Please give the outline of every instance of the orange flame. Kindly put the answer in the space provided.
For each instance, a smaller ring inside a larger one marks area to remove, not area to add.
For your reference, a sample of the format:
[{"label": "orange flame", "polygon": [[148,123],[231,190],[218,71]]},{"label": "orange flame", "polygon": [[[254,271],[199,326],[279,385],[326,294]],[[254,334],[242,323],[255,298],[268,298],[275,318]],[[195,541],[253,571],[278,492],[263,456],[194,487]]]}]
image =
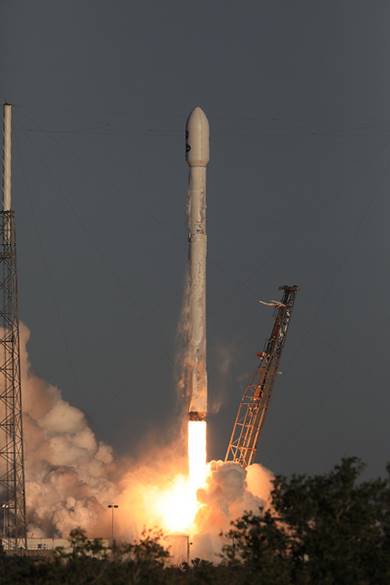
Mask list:
[{"label": "orange flame", "polygon": [[207,465],[206,461],[207,457],[206,440],[206,421],[188,421],[188,454],[189,482],[191,487],[194,491],[196,493],[199,488],[204,486],[207,478]]},{"label": "orange flame", "polygon": [[176,475],[169,488],[161,492],[154,501],[157,514],[160,518],[162,529],[172,533],[177,532],[192,534],[196,532],[196,526],[195,521],[196,515],[202,504],[197,500],[197,490],[205,485],[208,473],[206,446],[206,421],[188,421],[188,476]]}]

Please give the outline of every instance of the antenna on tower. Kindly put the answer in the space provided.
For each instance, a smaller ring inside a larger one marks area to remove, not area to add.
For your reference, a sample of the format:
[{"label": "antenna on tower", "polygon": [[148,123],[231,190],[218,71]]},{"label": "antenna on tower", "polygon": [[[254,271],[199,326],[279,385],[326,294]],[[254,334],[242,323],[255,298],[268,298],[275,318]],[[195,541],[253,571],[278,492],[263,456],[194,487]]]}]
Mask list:
[{"label": "antenna on tower", "polygon": [[3,547],[7,550],[27,549],[25,489],[23,440],[22,402],[20,356],[17,281],[15,224],[11,198],[12,162],[12,105],[5,103],[3,107],[3,208],[0,212],[0,505],[3,531],[2,538]]}]

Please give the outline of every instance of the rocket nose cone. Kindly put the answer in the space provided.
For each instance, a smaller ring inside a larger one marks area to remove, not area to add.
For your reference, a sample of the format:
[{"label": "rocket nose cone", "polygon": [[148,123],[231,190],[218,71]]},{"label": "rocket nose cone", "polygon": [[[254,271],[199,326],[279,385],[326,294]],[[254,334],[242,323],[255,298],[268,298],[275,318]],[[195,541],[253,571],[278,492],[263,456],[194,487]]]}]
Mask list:
[{"label": "rocket nose cone", "polygon": [[209,161],[209,122],[204,112],[201,107],[197,106],[192,111],[187,119],[186,128],[186,157],[187,163],[191,166],[206,166]]},{"label": "rocket nose cone", "polygon": [[196,106],[191,112],[187,119],[186,127],[187,129],[197,127],[207,127],[208,129],[209,124],[206,115],[200,106]]}]

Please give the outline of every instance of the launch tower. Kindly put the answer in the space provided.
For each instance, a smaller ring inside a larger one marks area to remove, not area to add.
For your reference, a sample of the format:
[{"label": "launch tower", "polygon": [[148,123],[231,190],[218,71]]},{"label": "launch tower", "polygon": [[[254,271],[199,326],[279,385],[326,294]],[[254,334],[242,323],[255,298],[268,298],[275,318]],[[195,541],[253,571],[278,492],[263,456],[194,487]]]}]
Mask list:
[{"label": "launch tower", "polygon": [[4,548],[10,550],[27,549],[26,534],[26,517],[23,438],[21,379],[16,259],[16,243],[14,213],[11,202],[11,137],[12,107],[6,103],[3,107],[3,208],[0,214],[0,500],[1,520],[0,531]]},{"label": "launch tower", "polygon": [[259,365],[251,381],[244,391],[238,410],[226,455],[224,461],[232,461],[240,464],[244,468],[253,463],[260,434],[262,430],[269,405],[273,384],[278,371],[278,367],[285,342],[298,287],[294,286],[282,286],[283,294],[281,301],[273,301],[264,304],[275,308],[276,316],[271,335],[263,351],[257,354],[260,360]]}]

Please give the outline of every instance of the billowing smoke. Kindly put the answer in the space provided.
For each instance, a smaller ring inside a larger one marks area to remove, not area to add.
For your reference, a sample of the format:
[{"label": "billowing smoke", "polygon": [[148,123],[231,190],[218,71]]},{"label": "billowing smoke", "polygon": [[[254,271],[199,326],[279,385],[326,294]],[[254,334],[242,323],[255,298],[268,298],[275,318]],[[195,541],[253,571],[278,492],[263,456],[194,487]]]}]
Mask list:
[{"label": "billowing smoke", "polygon": [[198,512],[197,524],[200,532],[193,540],[193,555],[213,561],[220,550],[222,543],[220,533],[228,530],[232,521],[238,518],[246,511],[256,512],[261,508],[269,507],[273,475],[269,470],[258,464],[254,464],[245,469],[233,462],[211,461],[210,466],[210,475],[205,489],[199,490],[198,498],[204,505]]},{"label": "billowing smoke", "polygon": [[26,483],[26,491],[29,526],[29,532],[37,536],[44,535],[51,536],[65,535],[76,526],[82,526],[92,533],[105,529],[103,518],[107,516],[105,506],[117,496],[117,488],[109,478],[115,477],[116,473],[111,447],[97,441],[82,412],[63,400],[60,390],[36,376],[31,369],[26,348],[30,333],[23,324],[20,332],[25,445]]},{"label": "billowing smoke", "polygon": [[[138,536],[145,527],[165,529],[164,522],[168,509],[173,509],[179,519],[186,509],[180,510],[176,496],[181,491],[187,469],[182,438],[169,445],[147,449],[138,460],[115,461],[111,447],[97,440],[83,413],[63,399],[60,390],[36,376],[31,369],[26,347],[30,334],[27,328],[21,324],[21,350],[24,418],[27,505],[30,535],[66,537],[71,529],[77,526],[85,528],[90,536],[110,537],[111,531],[111,518],[107,505],[114,502],[119,505],[115,521],[117,538],[129,539]],[[270,492],[272,475],[259,465],[252,465],[246,471],[234,463],[210,462],[210,473],[206,487],[198,492],[198,498],[202,504],[196,519],[197,536],[193,538],[192,555],[213,560],[221,546],[220,531],[227,530],[231,521],[247,510],[257,510],[259,506],[267,505]]]}]

